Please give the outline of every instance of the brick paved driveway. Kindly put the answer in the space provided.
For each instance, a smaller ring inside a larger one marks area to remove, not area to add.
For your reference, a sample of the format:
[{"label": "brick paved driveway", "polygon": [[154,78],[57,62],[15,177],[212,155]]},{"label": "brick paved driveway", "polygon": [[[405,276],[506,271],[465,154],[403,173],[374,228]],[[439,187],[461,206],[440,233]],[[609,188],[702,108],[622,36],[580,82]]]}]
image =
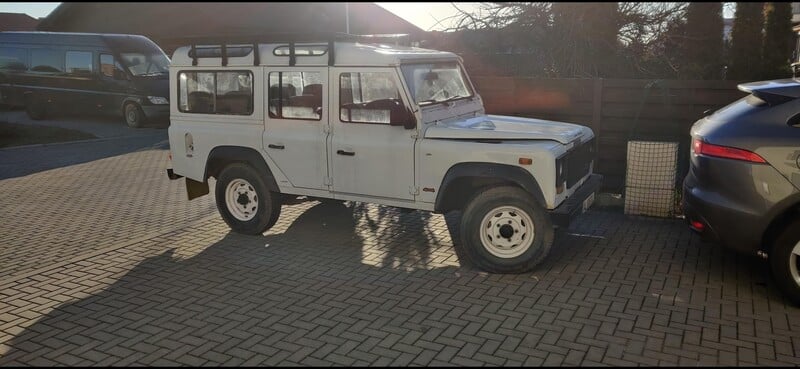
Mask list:
[{"label": "brick paved driveway", "polygon": [[[593,210],[581,216],[567,232],[559,235],[551,255],[533,274],[491,275],[461,264],[452,243],[457,214],[446,217],[419,212],[403,213],[391,208],[349,203],[300,202],[284,206],[281,221],[262,237],[229,233],[210,197],[186,202],[183,182],[166,180],[163,136],[121,155],[113,152],[98,159],[1,177],[0,184],[0,365],[178,365],[306,364],[311,365],[660,365],[800,365],[800,309],[787,305],[774,287],[764,263],[699,242],[680,222],[623,216],[615,211]],[[15,162],[71,150],[103,151],[103,142],[47,146],[29,151],[0,151],[1,171],[10,174]]]}]

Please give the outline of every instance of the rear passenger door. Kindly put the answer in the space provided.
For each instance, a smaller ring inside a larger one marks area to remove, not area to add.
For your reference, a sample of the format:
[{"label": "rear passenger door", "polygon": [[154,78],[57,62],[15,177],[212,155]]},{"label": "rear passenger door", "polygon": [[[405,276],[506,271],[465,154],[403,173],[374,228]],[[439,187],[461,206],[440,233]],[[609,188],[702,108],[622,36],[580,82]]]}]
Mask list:
[{"label": "rear passenger door", "polygon": [[327,190],[327,180],[328,174],[326,140],[328,132],[328,103],[327,68],[319,67],[271,67],[265,69],[265,115],[266,125],[263,136],[263,147],[268,156],[278,165],[279,169],[289,181],[278,185],[308,189]]}]

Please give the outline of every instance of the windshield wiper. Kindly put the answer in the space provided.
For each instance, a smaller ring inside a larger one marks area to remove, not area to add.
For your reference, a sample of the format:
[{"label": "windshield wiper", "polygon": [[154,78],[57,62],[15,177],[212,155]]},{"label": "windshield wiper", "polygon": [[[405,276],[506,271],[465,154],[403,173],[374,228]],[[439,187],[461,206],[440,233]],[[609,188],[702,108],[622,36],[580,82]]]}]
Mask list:
[{"label": "windshield wiper", "polygon": [[441,100],[429,99],[418,102],[419,105],[425,105],[443,103],[451,101],[457,99],[466,97],[467,96],[455,95],[450,97],[443,100]]},{"label": "windshield wiper", "polygon": [[148,73],[140,74],[137,76],[152,76],[168,74],[168,72],[166,71],[156,71],[158,72],[154,72]]}]

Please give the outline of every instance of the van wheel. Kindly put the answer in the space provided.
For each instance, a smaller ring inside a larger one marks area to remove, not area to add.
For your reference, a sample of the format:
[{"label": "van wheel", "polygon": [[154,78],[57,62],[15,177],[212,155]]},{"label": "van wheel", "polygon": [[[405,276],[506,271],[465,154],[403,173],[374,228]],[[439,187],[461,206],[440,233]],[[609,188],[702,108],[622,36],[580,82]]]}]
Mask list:
[{"label": "van wheel", "polygon": [[132,128],[141,128],[145,122],[146,118],[141,108],[137,104],[133,103],[127,103],[124,108],[124,114],[127,125]]},{"label": "van wheel", "polygon": [[47,106],[42,98],[32,96],[27,99],[25,104],[26,112],[29,118],[33,120],[41,120],[46,118],[47,114]]},{"label": "van wheel", "polygon": [[224,168],[218,177],[215,190],[217,207],[222,217],[232,230],[236,232],[251,235],[257,235],[261,234],[274,225],[280,216],[281,206],[279,194],[269,191],[262,178],[251,166],[241,163],[234,163]]},{"label": "van wheel", "polygon": [[796,305],[800,305],[800,220],[796,220],[788,225],[785,229],[778,237],[769,255],[769,259],[773,276],[778,287],[791,302]]},{"label": "van wheel", "polygon": [[465,209],[461,220],[460,231],[466,257],[476,266],[483,270],[494,273],[523,273],[531,270],[546,257],[553,243],[554,231],[552,224],[543,207],[528,193],[518,187],[504,186],[487,189],[474,196]]}]

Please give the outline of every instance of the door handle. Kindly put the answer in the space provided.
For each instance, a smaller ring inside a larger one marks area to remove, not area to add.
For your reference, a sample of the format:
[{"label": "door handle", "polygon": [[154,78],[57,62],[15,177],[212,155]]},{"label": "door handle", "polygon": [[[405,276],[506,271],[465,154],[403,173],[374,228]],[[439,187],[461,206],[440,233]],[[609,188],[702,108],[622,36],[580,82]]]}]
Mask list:
[{"label": "door handle", "polygon": [[341,150],[341,149],[337,151],[337,154],[347,156],[354,156],[355,154],[355,152]]},{"label": "door handle", "polygon": [[269,144],[268,147],[272,149],[281,149],[281,150],[285,148],[285,147],[286,146],[282,145]]}]

